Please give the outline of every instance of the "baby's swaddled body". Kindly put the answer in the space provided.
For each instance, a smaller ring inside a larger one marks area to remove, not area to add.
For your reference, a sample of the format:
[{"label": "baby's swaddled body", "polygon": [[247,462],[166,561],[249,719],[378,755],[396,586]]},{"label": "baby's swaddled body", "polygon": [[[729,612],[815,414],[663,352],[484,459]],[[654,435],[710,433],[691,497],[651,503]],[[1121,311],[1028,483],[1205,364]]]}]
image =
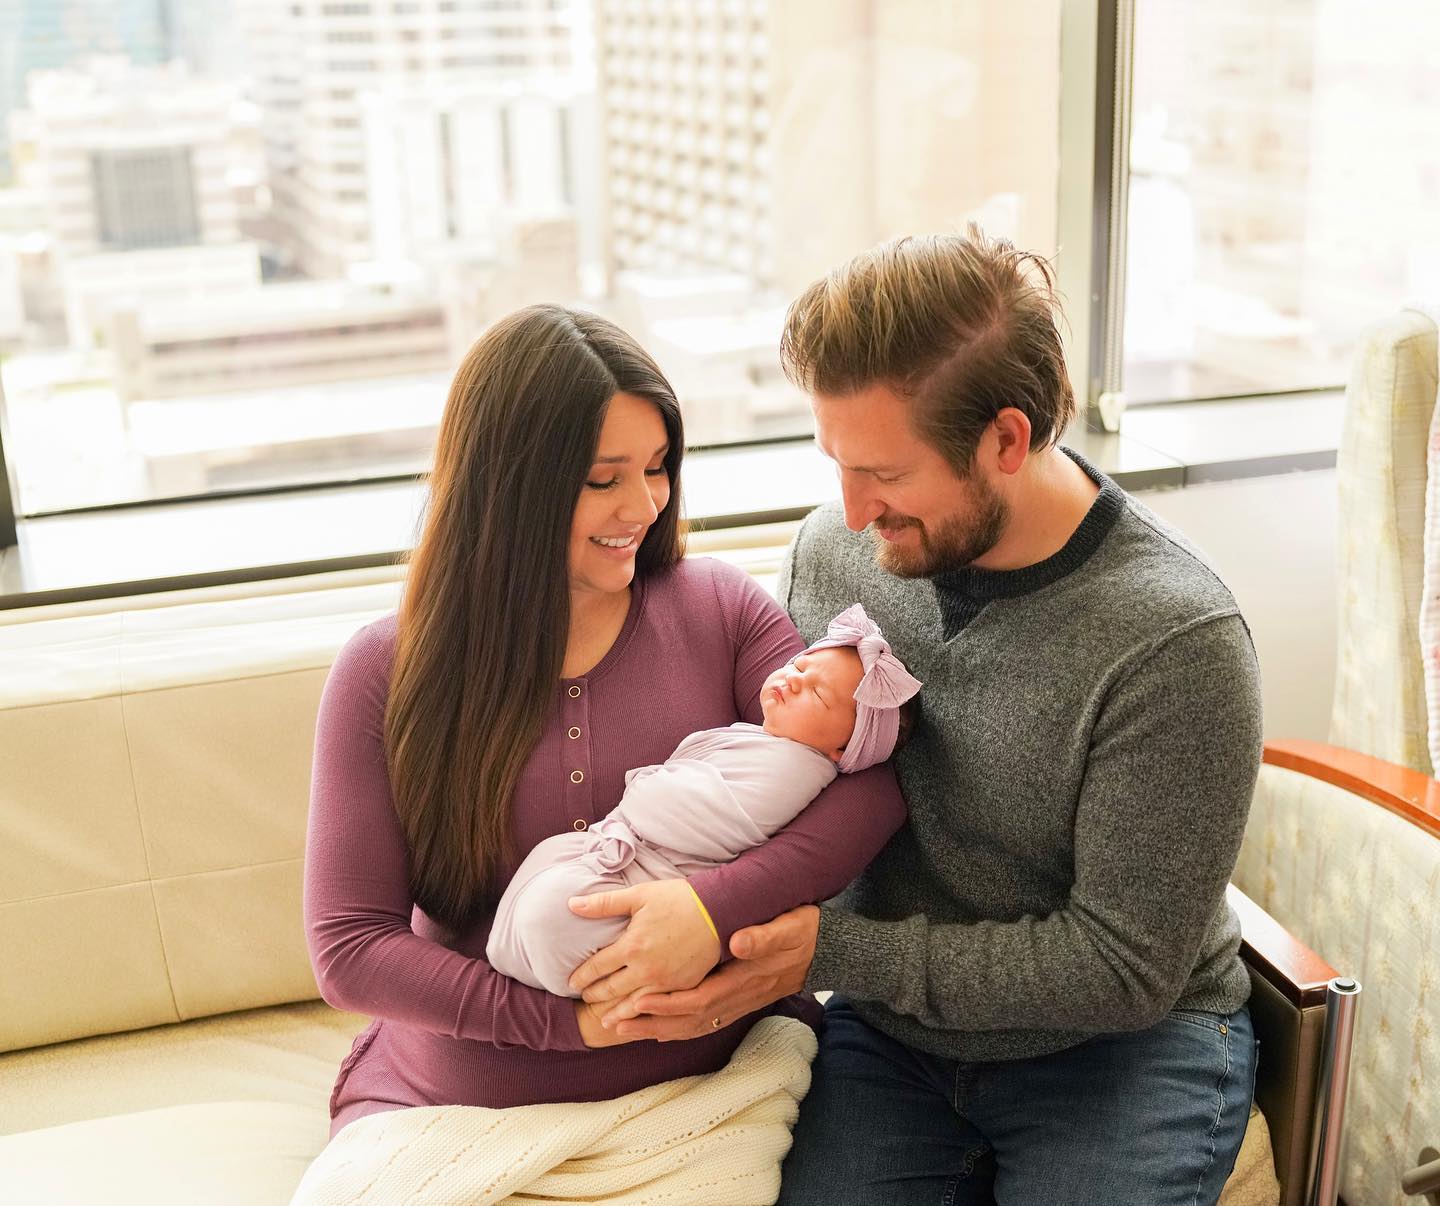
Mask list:
[{"label": "baby's swaddled body", "polygon": [[569,976],[592,954],[615,941],[629,923],[629,916],[593,920],[576,916],[567,906],[570,897],[646,882],[683,877],[726,862],[767,840],[800,812],[837,775],[836,763],[815,749],[745,722],[686,736],[666,763],[631,769],[620,804],[586,831],[554,835],[535,846],[512,878],[498,906],[487,946],[487,960],[501,973],[559,996],[579,997],[568,985]]}]

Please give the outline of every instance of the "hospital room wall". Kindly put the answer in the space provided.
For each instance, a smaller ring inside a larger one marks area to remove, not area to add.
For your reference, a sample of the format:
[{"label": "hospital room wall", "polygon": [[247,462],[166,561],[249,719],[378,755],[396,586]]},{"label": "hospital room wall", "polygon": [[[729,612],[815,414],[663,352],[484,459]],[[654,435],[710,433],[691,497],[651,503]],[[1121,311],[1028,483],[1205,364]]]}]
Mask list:
[{"label": "hospital room wall", "polygon": [[1141,492],[1136,496],[1162,518],[1181,530],[1204,552],[1235,594],[1255,640],[1263,677],[1265,737],[1327,740],[1336,664],[1336,479],[1333,469]]}]

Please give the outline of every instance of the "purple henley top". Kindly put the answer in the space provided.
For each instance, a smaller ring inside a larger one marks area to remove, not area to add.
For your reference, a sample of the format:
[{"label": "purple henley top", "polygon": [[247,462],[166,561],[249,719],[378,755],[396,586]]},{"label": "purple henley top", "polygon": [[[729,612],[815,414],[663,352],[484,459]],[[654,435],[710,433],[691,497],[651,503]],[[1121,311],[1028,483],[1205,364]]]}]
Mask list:
[{"label": "purple henley top", "polygon": [[[394,811],[383,748],[383,717],[394,653],[397,619],[392,615],[363,628],[341,649],[325,686],[318,717],[305,871],[305,923],[311,959],[326,1002],[374,1017],[341,1067],[331,1099],[332,1134],[354,1118],[397,1107],[452,1104],[496,1106],[612,1098],[664,1080],[717,1070],[724,1065],[760,1012],[700,1039],[666,1043],[643,1041],[593,1051],[583,1046],[572,1003],[498,974],[483,960],[491,917],[442,945],[443,933],[410,899],[407,844]],[[635,581],[629,613],[615,644],[587,675],[558,683],[555,709],[525,768],[512,801],[518,861],[541,839],[600,819],[620,801],[627,769],[665,761],[683,737],[699,730],[762,720],[757,695],[765,677],[804,647],[786,613],[747,573],[713,559],[691,557],[672,570]],[[692,879],[727,949],[732,932],[837,894],[865,867],[904,820],[904,806],[891,767],[887,764],[838,778],[770,841]],[[767,1009],[816,1023],[819,1008],[809,996],[788,998]]]}]

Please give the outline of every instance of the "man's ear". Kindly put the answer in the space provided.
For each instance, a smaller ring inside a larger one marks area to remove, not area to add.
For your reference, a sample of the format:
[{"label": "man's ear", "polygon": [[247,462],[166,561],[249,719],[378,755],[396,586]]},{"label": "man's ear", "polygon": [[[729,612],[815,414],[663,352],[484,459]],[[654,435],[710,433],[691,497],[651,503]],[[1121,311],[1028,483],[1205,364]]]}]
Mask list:
[{"label": "man's ear", "polygon": [[1013,475],[1022,468],[1029,454],[1032,428],[1029,418],[1018,408],[1008,407],[999,411],[992,424],[996,442],[995,456],[997,467],[1002,473]]}]

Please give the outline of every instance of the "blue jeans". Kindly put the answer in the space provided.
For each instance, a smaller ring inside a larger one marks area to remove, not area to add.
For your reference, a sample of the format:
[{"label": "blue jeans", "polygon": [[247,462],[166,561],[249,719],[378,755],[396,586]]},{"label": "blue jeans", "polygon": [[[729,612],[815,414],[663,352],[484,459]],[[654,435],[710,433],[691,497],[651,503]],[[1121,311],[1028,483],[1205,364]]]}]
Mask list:
[{"label": "blue jeans", "polygon": [[1229,1016],[1177,1010],[1147,1031],[1098,1036],[1064,1052],[1016,1062],[966,1063],[927,1054],[895,1041],[865,1023],[847,1001],[830,1000],[810,1092],[802,1105],[790,1154],[783,1165],[780,1206],[1199,1206],[1215,1203],[1235,1161],[1246,1128],[1254,1080],[1256,1047],[1247,1008]]}]

